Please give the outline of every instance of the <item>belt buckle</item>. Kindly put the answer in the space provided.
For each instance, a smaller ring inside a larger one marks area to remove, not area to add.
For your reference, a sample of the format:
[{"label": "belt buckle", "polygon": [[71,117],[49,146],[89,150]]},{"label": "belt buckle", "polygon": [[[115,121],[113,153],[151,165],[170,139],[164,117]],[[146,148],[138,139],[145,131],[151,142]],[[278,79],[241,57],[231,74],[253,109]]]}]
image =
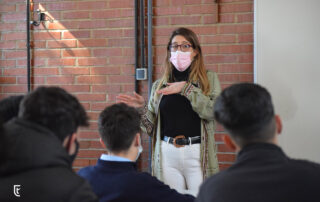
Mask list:
[{"label": "belt buckle", "polygon": [[183,135],[179,135],[180,136],[176,136],[174,139],[173,137],[173,145],[178,148],[183,147],[186,145],[177,145],[176,142],[177,139],[182,139],[186,137]]}]

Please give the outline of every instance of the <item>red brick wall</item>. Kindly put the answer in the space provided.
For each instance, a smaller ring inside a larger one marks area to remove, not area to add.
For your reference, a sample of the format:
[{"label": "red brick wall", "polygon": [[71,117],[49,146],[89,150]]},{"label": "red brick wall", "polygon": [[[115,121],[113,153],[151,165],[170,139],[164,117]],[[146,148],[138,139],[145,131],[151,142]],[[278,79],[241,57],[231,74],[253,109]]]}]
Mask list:
[{"label": "red brick wall", "polygon": [[[73,167],[77,168],[94,164],[103,150],[98,141],[97,120],[99,113],[106,106],[115,102],[115,96],[120,93],[126,93],[134,91],[134,0],[104,0],[98,1],[80,0],[76,1],[60,0],[34,0],[34,9],[40,8],[50,16],[52,23],[48,22],[44,26],[34,27],[32,32],[33,50],[32,88],[42,85],[57,85],[62,87],[77,96],[85,107],[90,116],[90,127],[82,129],[79,133],[81,146],[79,155]],[[165,55],[165,46],[172,30],[181,26],[189,27],[198,34],[203,50],[206,67],[217,72],[223,87],[236,82],[253,81],[253,0],[219,0],[219,23],[214,23],[216,17],[215,13],[214,0],[154,0],[153,41],[155,79],[161,75],[161,68]],[[1,0],[0,12],[0,97],[23,93],[27,91],[26,66],[26,49],[25,0]],[[218,156],[221,168],[228,167],[236,157],[231,153],[220,140],[224,130],[219,126],[216,136],[219,151]],[[144,137],[144,150],[140,165],[143,170],[147,170],[148,138]],[[140,82],[140,88],[145,96],[147,89],[146,82]]]}]

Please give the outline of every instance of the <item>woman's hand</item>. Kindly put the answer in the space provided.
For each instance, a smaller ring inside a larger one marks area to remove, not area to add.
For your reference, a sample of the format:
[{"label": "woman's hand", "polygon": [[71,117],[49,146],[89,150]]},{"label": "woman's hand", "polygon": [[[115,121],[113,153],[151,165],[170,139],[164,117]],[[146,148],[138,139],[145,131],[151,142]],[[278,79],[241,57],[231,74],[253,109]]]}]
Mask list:
[{"label": "woman's hand", "polygon": [[180,81],[182,82],[167,83],[169,86],[157,91],[158,94],[168,95],[173,94],[180,93],[182,89],[186,83],[186,81]]},{"label": "woman's hand", "polygon": [[132,94],[134,94],[133,96],[124,94],[120,94],[116,97],[117,103],[124,103],[132,107],[139,108],[144,106],[145,102],[144,98],[140,95],[135,92]]}]

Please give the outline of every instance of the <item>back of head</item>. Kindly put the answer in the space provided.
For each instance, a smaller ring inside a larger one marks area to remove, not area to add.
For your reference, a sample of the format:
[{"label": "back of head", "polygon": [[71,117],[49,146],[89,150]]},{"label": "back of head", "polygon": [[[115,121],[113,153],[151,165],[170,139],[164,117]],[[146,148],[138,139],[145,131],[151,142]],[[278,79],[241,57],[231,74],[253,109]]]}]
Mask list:
[{"label": "back of head", "polygon": [[8,121],[13,118],[18,116],[19,109],[20,103],[24,96],[23,95],[20,95],[16,96],[12,96],[5,98],[0,101],[0,112],[1,118],[4,123]]},{"label": "back of head", "polygon": [[120,103],[121,104],[115,104],[103,110],[100,114],[98,124],[100,135],[105,144],[108,151],[114,152],[118,152],[125,151],[129,149],[136,135],[136,134],[140,132],[140,116],[137,110],[124,104]]},{"label": "back of head", "polygon": [[26,120],[36,123],[50,130],[62,141],[68,136],[76,132],[79,126],[88,126],[88,118],[84,108],[79,102],[76,97],[68,93],[64,89],[57,87],[40,87],[25,96],[20,106],[19,117]]},{"label": "back of head", "polygon": [[242,147],[250,143],[259,142],[267,142],[274,137],[276,128],[274,116],[274,110],[271,98],[271,96],[267,90],[259,85],[248,83],[242,83],[240,84],[236,84],[229,87],[224,90],[217,99],[214,108],[214,115],[217,122],[221,123],[240,147]]}]

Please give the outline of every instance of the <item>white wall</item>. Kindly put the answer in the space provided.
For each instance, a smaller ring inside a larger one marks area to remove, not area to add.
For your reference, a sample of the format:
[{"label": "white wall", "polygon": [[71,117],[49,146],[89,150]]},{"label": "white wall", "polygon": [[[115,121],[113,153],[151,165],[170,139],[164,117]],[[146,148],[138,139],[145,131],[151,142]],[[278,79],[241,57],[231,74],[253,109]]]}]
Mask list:
[{"label": "white wall", "polygon": [[282,135],[280,135],[280,143],[288,155],[292,157],[305,158],[320,162],[320,0],[309,0],[305,1],[297,0],[255,0],[255,76],[256,82],[265,86],[271,92],[277,113],[282,117],[284,129]]}]

